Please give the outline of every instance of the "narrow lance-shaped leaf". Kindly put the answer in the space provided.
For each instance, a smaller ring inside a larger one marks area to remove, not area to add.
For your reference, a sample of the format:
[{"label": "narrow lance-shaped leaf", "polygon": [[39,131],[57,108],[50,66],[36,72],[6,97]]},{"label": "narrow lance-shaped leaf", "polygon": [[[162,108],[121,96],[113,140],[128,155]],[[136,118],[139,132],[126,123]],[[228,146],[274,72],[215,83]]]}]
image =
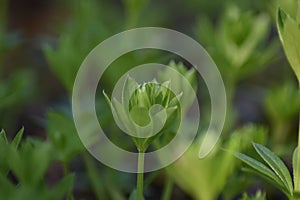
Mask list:
[{"label": "narrow lance-shaped leaf", "polygon": [[239,159],[245,163],[259,172],[272,180],[279,185],[284,185],[283,181],[275,174],[272,170],[262,163],[244,154],[240,153],[235,153],[234,155]]},{"label": "narrow lance-shaped leaf", "polygon": [[280,158],[270,150],[262,145],[254,143],[252,144],[257,152],[272,169],[282,181],[284,184],[288,189],[291,195],[293,192],[293,185],[291,177],[289,171],[286,166]]},{"label": "narrow lance-shaped leaf", "polygon": [[[119,124],[117,125],[121,126],[120,129],[122,126],[124,131],[128,131],[132,129],[132,122],[127,112],[124,108],[124,107],[117,99],[113,98],[111,102],[112,102],[112,112],[116,114],[114,115],[117,116],[119,121]],[[115,119],[117,120],[116,117]]]},{"label": "narrow lance-shaped leaf", "polygon": [[23,128],[19,130],[19,131],[14,138],[12,142],[12,144],[16,149],[18,147],[21,141],[24,131],[24,127],[21,127]]},{"label": "narrow lance-shaped leaf", "polygon": [[286,185],[283,185],[283,183],[280,184],[276,182],[275,181],[264,174],[263,174],[258,171],[251,168],[243,168],[242,170],[246,172],[254,174],[261,177],[263,179],[269,183],[276,187],[280,190],[287,196],[292,196],[288,190],[289,189],[284,186]]},{"label": "narrow lance-shaped leaf", "polygon": [[122,104],[127,107],[128,106],[131,95],[133,95],[133,92],[138,88],[138,84],[136,83],[134,79],[133,80],[130,76],[126,76],[128,77],[126,78],[122,92]]},{"label": "narrow lance-shaped leaf", "polygon": [[3,130],[1,130],[0,135],[0,140],[1,140],[6,144],[8,144],[8,142],[5,131]]}]

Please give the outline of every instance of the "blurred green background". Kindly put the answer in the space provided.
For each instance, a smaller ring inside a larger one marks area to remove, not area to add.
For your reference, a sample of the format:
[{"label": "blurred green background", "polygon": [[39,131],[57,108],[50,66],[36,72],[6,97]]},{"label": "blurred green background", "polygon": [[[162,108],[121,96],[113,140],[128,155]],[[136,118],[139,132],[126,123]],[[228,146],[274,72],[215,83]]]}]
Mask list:
[{"label": "blurred green background", "polygon": [[[296,144],[297,116],[300,109],[300,101],[296,80],[282,50],[276,28],[276,11],[279,5],[292,16],[296,15],[296,0],[175,0],[171,1],[147,0],[51,0],[47,1],[31,0],[0,0],[0,128],[7,132],[2,131],[0,154],[1,158],[0,199],[121,199],[128,199],[135,186],[135,176],[131,174],[121,173],[104,166],[92,158],[84,149],[77,135],[72,119],[70,99],[74,80],[81,63],[88,53],[103,40],[117,33],[131,28],[147,26],[170,28],[189,35],[205,47],[216,63],[224,80],[228,101],[228,111],[223,136],[212,156],[204,160],[197,160],[198,144],[190,148],[183,158],[165,170],[146,174],[145,199],[191,199],[251,199],[246,194],[255,195],[258,190],[267,191],[267,199],[285,199],[280,192],[265,185],[257,178],[241,172],[241,163],[221,150],[223,148],[251,152],[250,141],[257,141],[272,146],[275,152],[288,161]],[[120,76],[132,67],[142,63],[157,62],[167,64],[174,59],[175,63],[183,62],[187,68],[192,67],[185,60],[165,52],[147,50],[129,53],[117,59],[106,72],[106,76],[100,82],[99,95],[102,88],[110,92]],[[120,132],[112,121],[112,117],[103,98],[99,97],[97,108],[102,123],[114,138],[115,142],[125,147],[133,145],[125,140],[121,142],[117,139]],[[198,134],[206,127],[209,119],[209,99],[206,87],[199,75],[198,91],[201,102],[203,120]],[[9,142],[23,126],[24,132],[19,148]]]}]

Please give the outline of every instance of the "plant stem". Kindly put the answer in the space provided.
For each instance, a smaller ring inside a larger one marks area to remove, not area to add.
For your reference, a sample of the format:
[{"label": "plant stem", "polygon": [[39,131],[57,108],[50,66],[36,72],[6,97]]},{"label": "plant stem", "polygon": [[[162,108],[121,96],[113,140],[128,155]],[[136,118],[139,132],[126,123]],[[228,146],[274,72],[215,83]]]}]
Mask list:
[{"label": "plant stem", "polygon": [[144,151],[139,151],[138,156],[138,166],[137,183],[137,200],[143,200],[143,187],[144,171],[144,155],[145,157]]},{"label": "plant stem", "polygon": [[296,165],[297,167],[295,176],[294,185],[295,183],[294,190],[296,191],[300,191],[300,170],[299,172],[300,166],[300,153],[299,149],[300,145],[300,119],[299,117],[299,121],[298,136],[298,145],[297,160],[297,165]]},{"label": "plant stem", "polygon": [[163,193],[162,200],[170,200],[171,198],[171,196],[173,188],[174,183],[171,177],[170,178],[168,175],[167,180],[165,184]]},{"label": "plant stem", "polygon": [[298,144],[297,159],[296,171],[294,183],[294,190],[299,192],[300,190],[300,173],[299,168],[300,170],[300,150],[299,152],[300,144],[300,118],[299,116],[299,121],[298,136]]}]

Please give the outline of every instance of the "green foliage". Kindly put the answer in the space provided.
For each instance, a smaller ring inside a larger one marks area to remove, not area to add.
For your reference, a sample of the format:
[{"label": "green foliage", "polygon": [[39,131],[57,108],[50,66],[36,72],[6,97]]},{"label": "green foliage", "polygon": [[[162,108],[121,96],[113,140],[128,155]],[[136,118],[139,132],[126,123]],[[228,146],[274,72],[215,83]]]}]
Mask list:
[{"label": "green foliage", "polygon": [[62,112],[53,110],[53,111],[48,112],[48,119],[47,132],[52,143],[54,147],[56,159],[61,161],[64,163],[69,163],[72,158],[80,153],[84,150],[84,147],[81,142],[79,138],[75,128],[74,123],[71,117],[67,115]]},{"label": "green foliage", "polygon": [[47,133],[49,137],[49,143],[53,146],[52,151],[53,159],[60,161],[63,165],[65,174],[70,174],[70,170],[69,167],[73,158],[78,156],[82,157],[86,169],[85,173],[94,192],[95,196],[99,199],[108,199],[125,200],[124,196],[122,193],[127,187],[121,183],[128,180],[123,176],[116,176],[114,171],[107,169],[99,168],[99,165],[97,165],[92,157],[87,155],[87,153],[77,134],[74,123],[71,117],[65,112],[58,110],[49,110],[47,117],[48,122],[47,125]]},{"label": "green foliage", "polygon": [[276,21],[278,8],[279,7],[286,11],[290,16],[296,16],[297,14],[297,10],[295,6],[295,2],[298,0],[271,0],[274,1],[270,4],[268,4],[269,7],[271,11],[275,21]]},{"label": "green foliage", "polygon": [[[296,85],[289,81],[277,87],[271,89],[268,93],[265,100],[265,105],[264,107],[269,118],[272,128],[272,137],[271,139],[274,145],[281,144],[286,141],[288,135],[290,135],[291,127],[291,121],[293,121],[298,114],[300,110],[300,95],[298,91]],[[287,102],[289,102],[289,106],[285,106]],[[279,148],[277,145],[277,150]]]},{"label": "green foliage", "polygon": [[[294,152],[292,162],[293,160],[293,182],[289,171],[285,164],[277,155],[267,148],[260,144],[252,143],[256,151],[265,163],[263,163],[244,154],[239,153],[235,153],[235,156],[251,167],[253,169],[247,169],[247,171],[252,171],[271,183],[279,189],[290,199],[300,199],[299,190],[299,155],[297,148]],[[300,7],[298,4],[298,7],[296,19],[294,19],[287,14],[282,9],[278,8],[277,19],[277,26],[282,44],[284,48],[287,57],[299,81],[300,79],[300,58],[298,54],[300,45],[299,40],[300,33],[299,26]],[[285,86],[285,88],[279,92],[273,92],[267,101],[268,109],[269,113],[273,116],[274,120],[283,121],[298,112],[299,112],[299,96],[291,86]],[[277,104],[285,104],[292,101],[291,109],[281,110],[277,110],[281,107]],[[277,113],[281,113],[281,116]]]},{"label": "green foliage", "polygon": [[1,102],[0,106],[0,110],[4,111],[15,107],[18,107],[26,102],[30,101],[30,98],[32,98],[34,92],[33,89],[34,89],[33,84],[34,86],[33,78],[33,74],[27,71],[20,71],[16,73],[13,76],[8,79],[4,80],[4,79],[0,80],[0,98]]},{"label": "green foliage", "polygon": [[[257,174],[274,185],[276,187],[279,189],[290,199],[298,198],[298,195],[294,188],[293,182],[290,174],[288,169],[282,160],[275,154],[270,150],[262,145],[253,143],[253,145],[256,151],[264,161],[267,165],[244,154],[239,153],[235,153],[235,156],[251,167],[253,169],[246,169],[246,171],[253,172]],[[297,158],[296,153],[294,153],[293,159],[293,163],[294,173],[296,173],[297,165],[296,166]]]},{"label": "green foliage", "polygon": [[[171,175],[177,185],[181,187],[182,189],[188,193],[195,199],[205,199],[210,200],[217,199],[223,188],[230,173],[233,169],[234,163],[234,159],[228,155],[228,153],[220,151],[216,152],[204,160],[197,160],[197,158],[199,147],[196,143],[190,147],[183,157],[182,157],[174,164],[167,168],[168,173]],[[229,149],[237,148],[236,144],[231,143],[224,146]],[[222,167],[221,170],[217,169],[218,163],[222,163]],[[219,177],[213,180],[212,177]]]},{"label": "green foliage", "polygon": [[257,191],[259,192],[256,192],[255,196],[248,196],[248,194],[244,193],[242,198],[239,200],[265,200],[266,198],[266,197],[265,193],[262,193],[261,191]]},{"label": "green foliage", "polygon": [[[29,140],[23,142],[19,150],[18,151],[14,150],[10,152],[10,158],[8,159],[11,165],[11,169],[14,174],[18,177],[20,183],[24,185],[24,186],[29,185],[34,185],[40,182],[48,167],[50,162],[52,153],[51,152],[51,147],[49,143],[36,142],[34,143]],[[30,171],[35,173],[27,173]]]},{"label": "green foliage", "polygon": [[[9,150],[13,148],[16,149],[18,148],[19,144],[23,134],[24,128],[22,128],[16,135],[11,143],[9,143],[4,130],[3,129],[0,133],[0,159],[4,161],[7,161],[9,157]],[[0,165],[0,172],[5,175],[7,174],[9,170],[9,166],[8,162],[1,162]]]},{"label": "green foliage", "polygon": [[300,54],[299,56],[300,48],[300,30],[299,26],[300,22],[300,6],[298,6],[298,9],[296,18],[293,18],[280,8],[278,9],[277,20],[277,25],[280,38],[287,58],[290,64],[296,75],[299,82],[300,82]]},{"label": "green foliage", "polygon": [[[37,198],[42,200],[61,199],[63,199],[68,191],[71,191],[72,186],[74,177],[73,175],[69,175],[65,177],[61,180],[54,186],[52,188],[48,188],[44,185],[36,185],[23,187],[22,185],[17,186],[17,187],[13,185],[10,181],[1,175],[0,176],[0,180],[2,188],[0,190],[0,197],[2,198],[14,200],[22,199],[27,200],[33,199]],[[71,197],[67,198],[71,200]]]},{"label": "green foliage", "polygon": [[235,96],[237,84],[241,81],[264,69],[266,67],[270,65],[276,58],[276,54],[279,50],[279,42],[275,39],[269,41],[269,31],[271,27],[271,21],[266,13],[261,12],[257,14],[251,11],[243,11],[235,5],[229,4],[225,10],[216,22],[206,17],[208,16],[200,16],[195,31],[196,36],[204,47],[205,47],[216,63],[224,81],[227,99],[227,106],[226,119],[223,133],[230,133],[235,125],[238,116],[233,105],[233,100]]},{"label": "green foliage", "polygon": [[106,13],[99,10],[102,8],[96,1],[90,0],[86,2],[78,2],[74,4],[73,9],[73,16],[71,20],[67,26],[66,25],[59,38],[57,48],[50,47],[49,45],[45,45],[44,50],[47,60],[51,68],[55,74],[60,80],[64,86],[68,91],[72,90],[73,85],[76,75],[81,63],[89,52],[105,38],[108,34],[107,26],[99,19],[103,19],[102,14]]},{"label": "green foliage", "polygon": [[218,22],[216,27],[214,27],[213,23],[204,16],[200,18],[199,23],[196,29],[196,34],[212,56],[225,80],[225,84],[232,79],[240,80],[246,76],[249,76],[267,66],[274,58],[275,53],[277,52],[279,47],[276,39],[267,45],[265,45],[268,35],[268,31],[270,28],[270,21],[268,16],[264,13],[256,15],[250,12],[243,12],[238,8],[236,6],[230,5],[224,14]]},{"label": "green foliage", "polygon": [[[292,119],[299,113],[300,109],[300,95],[295,84],[294,84],[290,82],[286,82],[280,86],[272,89],[269,93],[266,98],[265,107],[268,114],[272,120],[272,121],[277,122],[286,122],[291,120]],[[285,102],[289,102],[289,106],[283,106],[287,103]]]},{"label": "green foliage", "polygon": [[[114,2],[89,0],[84,2],[78,1],[70,2],[71,10],[66,24],[61,24],[62,29],[58,30],[59,38],[54,45],[45,45],[43,49],[49,66],[68,92],[72,91],[73,83],[80,65],[87,53],[104,39],[126,28],[132,28],[143,25],[183,28],[187,32],[190,24],[178,27],[180,20],[185,20],[194,14],[185,15],[190,11],[202,15],[196,28],[196,35],[208,50],[217,64],[225,81],[228,99],[228,114],[233,116],[225,121],[231,129],[224,128],[224,133],[231,133],[223,136],[214,152],[204,160],[197,160],[200,138],[179,160],[166,170],[167,180],[174,179],[176,184],[195,199],[216,199],[220,196],[224,199],[233,199],[250,185],[247,179],[241,180],[237,169],[239,162],[221,147],[231,151],[247,152],[247,155],[240,153],[234,155],[253,168],[245,170],[259,174],[285,193],[291,199],[300,198],[295,185],[299,182],[299,161],[297,148],[293,155],[293,166],[294,184],[286,166],[279,157],[261,145],[255,144],[255,149],[249,149],[251,141],[262,143],[266,140],[267,129],[253,125],[236,128],[241,124],[235,124],[235,115],[233,107],[233,98],[238,82],[262,70],[278,57],[279,41],[273,38],[271,20],[265,12],[251,11],[252,3],[256,6],[264,4],[272,5],[280,1],[289,15],[279,8],[277,19],[277,25],[286,56],[299,79],[299,26],[300,12],[294,12],[296,7],[291,5],[292,0],[275,0],[267,3],[260,1],[236,1],[241,7],[227,4],[234,1],[202,1],[188,0],[184,2],[175,1],[171,4],[163,2],[152,2],[148,0],[124,0],[121,6]],[[30,138],[22,140],[23,128],[19,131],[11,142],[3,130],[0,134],[0,199],[72,199],[72,188],[74,181],[74,175],[70,173],[75,158],[84,163],[85,171],[80,172],[78,177],[88,178],[89,183],[79,184],[92,189],[97,199],[107,199],[124,200],[134,186],[129,176],[104,167],[86,153],[77,135],[71,115],[57,110],[51,110],[46,114],[47,122],[46,126],[47,138],[42,141]],[[111,107],[125,128],[134,132],[149,134],[130,125],[130,119],[141,127],[146,127],[154,118],[158,122],[166,121],[163,131],[148,140],[133,138],[136,145],[142,151],[152,144],[154,149],[160,147],[171,141],[175,134],[178,123],[177,113],[181,112],[185,113],[195,98],[178,73],[167,70],[159,73],[159,81],[139,85],[129,77],[125,90],[131,91],[130,96],[124,96],[129,102],[128,114],[122,101],[107,99]],[[7,23],[8,0],[3,0],[0,7],[0,125],[12,127],[12,121],[23,119],[24,105],[32,102],[36,90],[35,75],[28,70],[5,70],[13,54],[6,57],[11,50],[20,50],[15,48],[19,43],[18,35],[7,30],[16,28]],[[300,108],[298,91],[291,82],[277,88],[271,89],[266,99],[264,107],[271,121],[272,139],[279,143],[291,144],[290,138],[282,137],[294,128],[292,123]],[[164,61],[170,58],[163,53],[147,55],[140,52],[133,52],[119,58],[112,64],[112,68],[106,70],[99,85],[107,87],[109,91],[121,74],[137,64],[163,57]],[[119,139],[119,131],[110,117],[106,117],[107,111],[103,98],[95,103],[101,125],[104,125],[110,139],[118,145],[131,148],[132,143]],[[45,176],[53,161],[60,161],[64,168],[64,176],[53,187],[46,184]],[[172,62],[168,65],[177,70],[190,84],[197,91],[196,70],[186,68],[183,64]],[[265,195],[259,192],[254,196],[243,195],[242,199],[265,199]],[[170,83],[177,91],[183,91],[183,95],[175,94],[166,89]],[[159,104],[168,111],[165,116],[161,107],[151,108],[155,104]],[[189,131],[189,122],[182,122],[185,132]],[[257,152],[262,160],[257,160],[249,156]],[[134,190],[128,199],[136,199],[137,194]],[[36,101],[38,105],[53,101],[52,97],[45,102]],[[169,192],[166,199],[171,199],[172,186]],[[27,44],[20,49],[27,52]],[[201,115],[206,117],[207,113],[201,111]],[[92,128],[87,121],[87,129]],[[186,11],[187,3],[191,10]],[[180,99],[180,110],[177,104]],[[158,185],[162,179],[158,177]],[[279,145],[284,148],[289,145]],[[151,187],[148,192],[153,192]],[[168,82],[171,76],[172,82]],[[227,9],[223,12],[226,5]]]},{"label": "green foliage", "polygon": [[[194,199],[205,199],[210,200],[217,199],[227,184],[228,178],[233,173],[237,163],[235,159],[226,151],[220,150],[220,146],[229,151],[243,150],[248,148],[249,145],[252,140],[263,142],[266,131],[264,128],[249,125],[238,130],[230,137],[226,141],[220,142],[211,155],[204,159],[196,159],[198,154],[199,142],[192,145],[189,149],[179,160],[169,167],[167,169],[168,172],[179,186],[193,196]],[[238,187],[236,185],[232,187]],[[222,165],[222,167],[218,166]],[[216,177],[218,178],[211,178]]]},{"label": "green foliage", "polygon": [[[52,161],[52,147],[49,143],[31,139],[21,141],[24,129],[21,129],[14,138],[10,144],[8,141],[5,132],[2,130],[0,134],[0,158],[8,161],[6,162],[1,162],[0,173],[0,182],[1,186],[0,191],[0,199],[10,199],[14,200],[21,199],[28,200],[37,198],[43,200],[58,199],[62,199],[67,196],[71,199],[71,192],[74,180],[74,175],[70,174],[63,178],[49,189],[45,184],[44,177],[51,161]],[[8,176],[8,172],[14,175],[17,182],[17,184],[12,181]]]}]

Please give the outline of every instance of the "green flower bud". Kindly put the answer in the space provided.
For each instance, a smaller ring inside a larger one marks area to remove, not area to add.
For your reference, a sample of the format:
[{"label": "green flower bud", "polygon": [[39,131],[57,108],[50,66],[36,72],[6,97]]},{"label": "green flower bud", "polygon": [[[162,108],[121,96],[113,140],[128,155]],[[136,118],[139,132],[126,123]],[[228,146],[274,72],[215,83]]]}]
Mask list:
[{"label": "green flower bud", "polygon": [[175,95],[169,88],[170,81],[167,81],[161,84],[154,80],[150,82],[139,84],[131,78],[127,76],[123,89],[121,102],[114,98],[110,99],[104,92],[104,94],[113,114],[117,124],[123,131],[132,136],[133,139],[138,149],[142,151],[145,151],[152,141],[168,130],[174,122],[173,119],[179,116],[180,111],[179,98],[181,97],[182,93]]}]

